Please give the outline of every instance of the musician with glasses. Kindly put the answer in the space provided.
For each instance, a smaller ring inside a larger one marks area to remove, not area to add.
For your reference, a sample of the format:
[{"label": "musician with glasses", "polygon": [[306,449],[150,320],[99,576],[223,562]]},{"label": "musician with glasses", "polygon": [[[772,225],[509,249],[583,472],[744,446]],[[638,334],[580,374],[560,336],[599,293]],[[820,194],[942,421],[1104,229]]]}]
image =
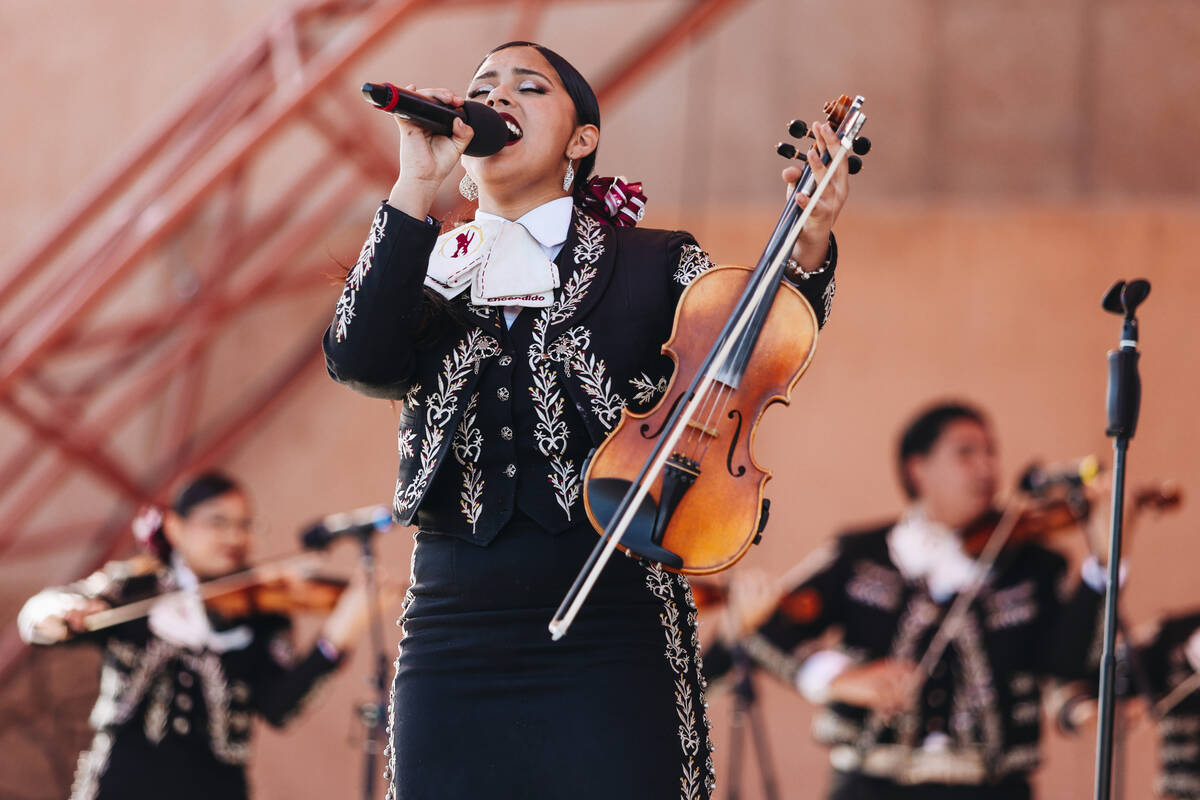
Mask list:
[{"label": "musician with glasses", "polygon": [[[206,608],[198,590],[200,583],[248,568],[254,523],[248,494],[237,482],[216,472],[191,479],[164,514],[145,513],[134,530],[148,552],[126,561],[112,562],[82,581],[44,590],[26,602],[17,619],[20,635],[36,646],[85,641],[103,648],[100,693],[89,720],[95,732],[90,748],[80,755],[71,800],[156,800],[165,796],[186,800],[248,797],[246,765],[250,755],[250,724],[255,715],[278,727],[290,721],[319,683],[337,668],[366,623],[366,593],[356,585],[342,594],[311,651],[299,659],[292,651],[290,618],[279,613],[252,613],[231,620]],[[89,615],[160,594],[147,616],[98,630],[88,630]]]}]

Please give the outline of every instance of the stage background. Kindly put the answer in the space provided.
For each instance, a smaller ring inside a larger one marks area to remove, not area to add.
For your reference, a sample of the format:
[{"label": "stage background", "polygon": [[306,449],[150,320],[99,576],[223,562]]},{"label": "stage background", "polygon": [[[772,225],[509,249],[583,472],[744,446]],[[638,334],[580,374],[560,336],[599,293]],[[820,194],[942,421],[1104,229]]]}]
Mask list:
[{"label": "stage background", "polygon": [[[688,228],[723,263],[753,263],[773,222],[782,193],[773,146],[792,117],[814,118],[822,100],[844,92],[865,94],[873,148],[837,229],[840,247],[837,300],[814,362],[791,407],[770,412],[758,436],[758,460],[775,471],[771,526],[745,562],[777,576],[841,528],[893,517],[903,507],[893,464],[896,432],[919,407],[939,397],[963,398],[986,407],[995,422],[1006,476],[1015,477],[1031,459],[1060,460],[1094,452],[1111,462],[1104,426],[1105,352],[1117,342],[1118,320],[1100,311],[1099,298],[1115,278],[1143,276],[1155,286],[1143,313],[1143,419],[1130,453],[1130,483],[1172,477],[1190,494],[1200,490],[1200,427],[1195,419],[1200,343],[1193,322],[1200,295],[1198,177],[1200,6],[1189,0],[861,0],[853,5],[791,0],[749,1],[606,115],[598,169],[643,180],[651,200],[645,225]],[[52,220],[66,197],[161,111],[165,96],[200,81],[229,47],[268,18],[276,4],[259,0],[178,3],[9,0],[0,7],[0,40],[7,76],[0,128],[0,252],[10,253]],[[223,466],[246,481],[269,528],[259,549],[264,556],[288,552],[301,525],[324,513],[389,500],[394,472],[396,409],[336,387],[315,364],[311,375]],[[66,647],[37,653],[0,688],[0,798],[65,797],[95,687],[95,654]],[[285,732],[259,729],[252,775],[259,800],[353,796],[360,778],[359,736],[351,707],[369,696],[361,655],[326,688],[322,699]],[[424,17],[347,75],[346,93],[365,79],[463,87],[482,52],[507,36],[512,12],[456,10]],[[1182,512],[1146,524],[1131,547],[1125,614],[1135,625],[1200,604],[1196,507],[1187,501]],[[618,52],[677,2],[556,3],[538,37],[585,70]],[[762,701],[784,798],[820,797],[828,775],[826,754],[809,735],[810,709],[798,695],[761,678]],[[272,332],[308,327],[330,314],[340,287],[269,317],[238,323],[215,356],[233,388],[271,357]],[[45,584],[72,578],[72,552],[14,548],[0,562],[0,618],[10,622],[23,599]],[[1068,800],[1091,797],[1093,733],[1075,739],[1047,736],[1038,796]],[[1128,797],[1149,797],[1155,758],[1154,732],[1145,724],[1132,733],[1128,753]],[[380,185],[326,242],[332,257],[352,260],[385,185]],[[398,578],[407,575],[411,532],[397,530],[381,540],[386,567]],[[713,696],[719,787],[726,768],[729,698]],[[48,520],[90,500],[82,485]],[[349,570],[354,554],[340,551],[334,562]],[[1061,547],[1077,559],[1081,545],[1067,538]],[[760,796],[751,765],[748,797]]]}]

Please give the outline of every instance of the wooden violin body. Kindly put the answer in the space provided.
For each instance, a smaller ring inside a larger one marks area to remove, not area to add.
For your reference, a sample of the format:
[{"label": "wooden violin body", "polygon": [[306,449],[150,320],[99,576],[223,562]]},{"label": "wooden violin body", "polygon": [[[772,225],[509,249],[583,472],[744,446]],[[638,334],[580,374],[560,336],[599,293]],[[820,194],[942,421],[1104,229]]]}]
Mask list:
[{"label": "wooden violin body", "polygon": [[348,585],[347,580],[321,576],[308,576],[298,581],[281,579],[270,580],[204,598],[206,607],[228,619],[233,619],[260,614],[328,613],[332,611]]},{"label": "wooden violin body", "polygon": [[[785,282],[778,290],[737,387],[721,386],[704,409],[692,418],[643,502],[621,548],[646,555],[646,539],[682,558],[681,565],[663,561],[665,567],[690,575],[709,574],[728,568],[745,554],[762,527],[764,489],[772,474],[757,463],[752,451],[759,420],[770,405],[789,402],[792,390],[807,368],[816,349],[818,324],[814,311],[800,292]],[[695,342],[712,342],[729,319],[754,270],[725,265],[705,272],[687,288],[677,310],[672,335],[662,350],[676,363],[671,382],[659,406],[642,415],[625,411],[617,425],[589,459],[584,504],[590,520],[599,531],[606,528],[638,469],[648,460],[684,388],[701,367],[706,350],[695,347]],[[676,340],[685,331],[689,341]]]}]

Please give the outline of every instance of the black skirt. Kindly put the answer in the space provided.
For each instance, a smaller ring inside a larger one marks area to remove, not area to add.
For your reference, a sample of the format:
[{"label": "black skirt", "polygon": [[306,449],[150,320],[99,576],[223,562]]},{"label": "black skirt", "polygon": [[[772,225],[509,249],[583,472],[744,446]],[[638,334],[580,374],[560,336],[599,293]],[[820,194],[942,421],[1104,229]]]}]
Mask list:
[{"label": "black skirt", "polygon": [[684,578],[618,555],[610,561],[566,637],[551,642],[547,624],[598,537],[586,524],[551,537],[529,522],[513,522],[487,548],[425,531],[416,533],[411,590],[400,622],[404,631],[394,679],[389,757],[389,797],[398,800],[441,800],[476,797],[586,800],[708,798],[712,790],[712,763],[691,592]]}]

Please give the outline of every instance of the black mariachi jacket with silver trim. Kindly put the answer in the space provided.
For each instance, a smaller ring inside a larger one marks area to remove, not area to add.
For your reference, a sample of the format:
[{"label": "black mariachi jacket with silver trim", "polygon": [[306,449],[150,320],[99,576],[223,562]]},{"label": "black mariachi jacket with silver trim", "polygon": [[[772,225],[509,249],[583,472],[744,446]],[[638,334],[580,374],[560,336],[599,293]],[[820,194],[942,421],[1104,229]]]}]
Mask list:
[{"label": "black mariachi jacket with silver trim", "polygon": [[[298,662],[292,655],[289,618],[274,614],[259,614],[231,623],[213,617],[214,630],[246,625],[253,636],[247,646],[220,653],[172,644],[154,635],[145,617],[73,638],[70,643],[97,643],[103,650],[99,695],[88,722],[96,732],[89,750],[80,755],[71,800],[118,798],[247,798],[245,767],[249,754],[252,716],[258,715],[277,727],[285,724],[295,715],[322,679],[338,665],[317,648]],[[52,605],[57,594],[99,599],[116,606],[177,588],[172,571],[152,568],[149,559],[112,563],[77,583],[44,590],[29,601],[28,610],[47,598]]]},{"label": "black mariachi jacket with silver trim", "polygon": [[[625,409],[648,410],[664,391],[673,365],[659,350],[670,334],[676,304],[685,287],[713,264],[688,233],[604,225],[576,209],[567,240],[556,260],[561,282],[551,307],[525,309],[507,331],[500,309],[471,305],[465,293],[449,303],[457,323],[441,334],[422,338],[432,312],[422,290],[426,268],[440,229],[435,221],[418,221],[383,203],[358,260],[351,270],[323,344],[330,377],[365,395],[404,400],[398,433],[399,467],[393,505],[395,520],[486,545],[518,508],[551,531],[558,531],[584,521],[580,469],[588,451],[603,440]],[[823,323],[834,292],[834,264],[798,285]],[[532,443],[516,441],[512,398],[519,393],[533,403]],[[495,385],[513,377],[496,375],[500,369],[525,374],[531,384]],[[519,459],[520,445],[536,459]],[[518,492],[518,480],[535,484]]]},{"label": "black mariachi jacket with silver trim", "polygon": [[[897,727],[883,727],[874,742],[863,742],[863,732],[871,727],[868,710],[836,702],[826,707],[814,720],[815,737],[829,745],[903,744],[919,747],[928,734],[949,735],[951,747],[980,751],[992,780],[1028,772],[1038,764],[1041,723],[1041,681],[1048,677],[1071,680],[1085,673],[1088,653],[1096,639],[1101,595],[1082,582],[1067,600],[1059,592],[1068,567],[1063,556],[1033,543],[1005,552],[922,689],[914,714],[902,716]],[[923,582],[909,582],[891,560],[887,542],[890,526],[840,535],[835,545],[815,557],[814,571],[781,600],[776,611],[746,645],[750,656],[794,687],[801,661],[791,654],[833,628],[841,630],[841,649],[860,664],[889,657],[919,662],[953,601],[935,603]],[[707,678],[714,681],[732,668],[731,652],[716,645],[704,657]]]},{"label": "black mariachi jacket with silver trim", "polygon": [[[1165,796],[1191,799],[1200,797],[1200,690],[1194,690],[1165,713],[1158,722],[1160,774],[1157,778],[1156,790]],[[1197,673],[1187,658],[1186,650],[1189,639],[1200,629],[1200,611],[1165,619],[1151,638],[1137,649],[1139,665],[1149,683],[1150,702],[1159,702]]]}]

